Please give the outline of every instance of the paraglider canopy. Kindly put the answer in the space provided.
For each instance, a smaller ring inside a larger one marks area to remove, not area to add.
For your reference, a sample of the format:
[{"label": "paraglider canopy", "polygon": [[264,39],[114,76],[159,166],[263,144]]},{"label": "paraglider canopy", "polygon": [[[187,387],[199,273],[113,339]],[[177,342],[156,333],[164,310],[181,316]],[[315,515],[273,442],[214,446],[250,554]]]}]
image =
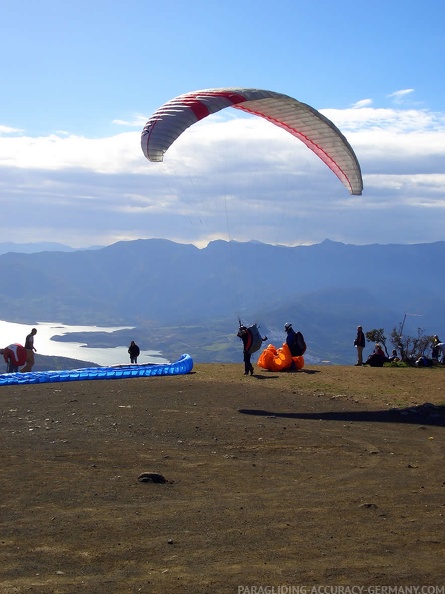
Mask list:
[{"label": "paraglider canopy", "polygon": [[200,120],[225,108],[232,107],[259,116],[280,127],[299,139],[309,148],[330,168],[353,195],[362,195],[363,183],[359,162],[350,144],[338,128],[327,118],[312,107],[289,96],[271,91],[252,88],[216,88],[196,91],[181,95],[169,101],[159,108],[150,118],[142,131],[141,144],[144,154],[149,161],[158,162],[162,161],[165,153],[174,141],[189,127]]}]

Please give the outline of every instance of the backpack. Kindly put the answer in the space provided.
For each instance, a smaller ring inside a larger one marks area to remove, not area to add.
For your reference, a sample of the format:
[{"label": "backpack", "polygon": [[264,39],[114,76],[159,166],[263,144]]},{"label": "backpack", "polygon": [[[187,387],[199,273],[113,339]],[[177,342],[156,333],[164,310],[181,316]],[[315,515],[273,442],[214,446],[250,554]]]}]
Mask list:
[{"label": "backpack", "polygon": [[298,330],[295,334],[295,349],[296,355],[294,356],[303,356],[306,351],[307,346],[305,342],[304,338],[301,332]]},{"label": "backpack", "polygon": [[254,325],[249,326],[247,330],[249,333],[251,340],[250,346],[247,351],[247,353],[252,354],[256,352],[261,348],[262,344],[262,338],[257,325],[253,324]]}]

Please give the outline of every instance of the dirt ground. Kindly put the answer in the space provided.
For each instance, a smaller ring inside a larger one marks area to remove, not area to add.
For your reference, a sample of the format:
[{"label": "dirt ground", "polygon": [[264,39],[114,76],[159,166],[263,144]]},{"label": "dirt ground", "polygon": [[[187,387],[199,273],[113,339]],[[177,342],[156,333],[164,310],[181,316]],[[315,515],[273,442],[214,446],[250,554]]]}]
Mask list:
[{"label": "dirt ground", "polygon": [[[198,364],[190,375],[180,376],[3,387],[0,391],[1,412],[0,593],[172,593],[191,594],[238,593],[310,594],[312,587],[445,585],[445,428],[444,405],[445,369],[342,367],[308,367],[297,373],[275,373],[258,370],[255,376],[244,377],[240,365]],[[159,472],[168,481],[164,484],[138,481],[141,472]]]}]

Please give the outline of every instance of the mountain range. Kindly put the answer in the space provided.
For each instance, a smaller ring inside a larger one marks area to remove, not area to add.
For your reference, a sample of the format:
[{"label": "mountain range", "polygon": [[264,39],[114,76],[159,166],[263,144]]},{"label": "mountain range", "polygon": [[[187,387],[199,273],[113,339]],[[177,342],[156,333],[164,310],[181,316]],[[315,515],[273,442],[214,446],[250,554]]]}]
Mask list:
[{"label": "mountain range", "polygon": [[445,328],[445,282],[441,271],[445,256],[445,242],[410,245],[348,245],[328,240],[311,246],[285,247],[252,242],[246,243],[215,241],[203,249],[162,239],[150,239],[115,243],[107,247],[76,250],[66,247],[31,253],[32,248],[0,254],[0,319],[31,324],[42,321],[89,325],[132,325],[134,329],[111,334],[98,333],[85,339],[90,345],[116,346],[128,343],[129,337],[136,337],[142,348],[159,350],[173,361],[183,352],[187,352],[200,362],[231,362],[242,360],[241,345],[236,336],[239,319],[248,324],[258,322],[268,341],[280,347],[284,339],[284,323],[289,321],[304,334],[308,347],[306,362],[354,363],[355,353],[352,345],[358,323],[366,329],[383,328],[388,338],[392,329],[404,322],[406,332],[415,336],[418,327],[427,334],[441,334]]}]

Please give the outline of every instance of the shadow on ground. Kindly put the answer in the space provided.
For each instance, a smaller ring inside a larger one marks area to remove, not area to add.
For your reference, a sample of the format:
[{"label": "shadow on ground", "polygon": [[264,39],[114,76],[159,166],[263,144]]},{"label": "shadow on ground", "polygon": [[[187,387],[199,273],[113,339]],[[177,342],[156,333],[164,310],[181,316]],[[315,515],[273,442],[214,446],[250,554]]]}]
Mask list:
[{"label": "shadow on ground", "polygon": [[256,409],[239,409],[239,413],[249,415],[274,418],[287,418],[296,419],[337,421],[348,422],[403,423],[408,423],[426,425],[445,426],[445,406],[440,406],[426,403],[419,406],[399,409],[395,408],[387,410],[369,411],[332,411],[308,413],[271,411]]}]

